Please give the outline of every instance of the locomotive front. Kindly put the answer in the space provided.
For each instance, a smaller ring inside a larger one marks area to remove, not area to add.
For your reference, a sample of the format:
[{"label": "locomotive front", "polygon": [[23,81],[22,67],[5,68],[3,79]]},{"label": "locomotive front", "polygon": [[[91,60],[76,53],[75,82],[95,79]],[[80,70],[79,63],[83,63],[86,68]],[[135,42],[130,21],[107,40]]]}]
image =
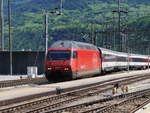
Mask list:
[{"label": "locomotive front", "polygon": [[51,49],[48,49],[48,52],[45,64],[45,74],[46,78],[50,81],[55,81],[68,80],[73,79],[76,73],[74,71],[76,64],[75,66],[76,61],[77,53],[76,51],[72,49],[72,45],[67,41],[66,42],[62,41],[59,41],[55,43],[49,48]]},{"label": "locomotive front", "polygon": [[49,80],[60,80],[60,78],[63,79],[63,78],[66,79],[72,78],[71,60],[71,50],[59,50],[61,49],[57,50],[59,49],[55,50],[52,49],[48,51],[46,63],[46,70],[45,75],[46,73],[46,78]]}]

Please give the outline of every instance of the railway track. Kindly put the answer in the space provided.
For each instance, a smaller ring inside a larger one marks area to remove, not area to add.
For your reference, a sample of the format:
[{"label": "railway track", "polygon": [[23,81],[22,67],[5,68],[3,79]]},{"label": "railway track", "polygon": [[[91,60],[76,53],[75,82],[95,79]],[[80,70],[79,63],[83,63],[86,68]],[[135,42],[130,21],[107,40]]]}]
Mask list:
[{"label": "railway track", "polygon": [[25,113],[37,113],[50,110],[55,110],[53,109],[59,108],[63,106],[79,100],[83,98],[86,98],[90,96],[97,95],[103,92],[105,92],[113,88],[114,86],[114,84],[124,85],[133,83],[138,81],[143,80],[150,78],[150,76],[143,76],[145,75],[138,77],[133,76],[128,78],[121,78],[117,80],[118,79],[111,81],[107,81],[97,84],[93,86],[91,86],[77,90],[72,91],[64,93],[59,92],[60,94],[53,96],[44,97],[37,100],[29,101],[31,102],[26,102],[16,105],[6,106],[0,109],[0,112],[5,113],[9,113],[7,112],[14,113],[22,112]]},{"label": "railway track", "polygon": [[0,81],[0,88],[10,87],[22,85],[34,83],[46,82],[48,81],[44,78],[46,77],[39,77],[37,78],[28,78],[16,80],[12,80]]},{"label": "railway track", "polygon": [[150,102],[150,89],[146,89],[148,90],[144,90],[131,93],[124,94],[110,97],[94,101],[84,103],[70,106],[64,107],[57,109],[41,112],[44,113],[59,113],[63,112],[76,113],[133,113],[140,108],[142,108],[139,106],[143,106],[149,102]]},{"label": "railway track", "polygon": [[[139,109],[150,102],[150,90],[148,90],[146,91],[141,93],[137,92],[133,93],[132,96],[129,97],[125,99],[115,103],[116,104],[109,105],[111,106],[106,106],[106,107],[97,111],[97,113],[120,113],[124,112],[129,113],[134,113]],[[87,111],[86,113],[88,113]]]}]

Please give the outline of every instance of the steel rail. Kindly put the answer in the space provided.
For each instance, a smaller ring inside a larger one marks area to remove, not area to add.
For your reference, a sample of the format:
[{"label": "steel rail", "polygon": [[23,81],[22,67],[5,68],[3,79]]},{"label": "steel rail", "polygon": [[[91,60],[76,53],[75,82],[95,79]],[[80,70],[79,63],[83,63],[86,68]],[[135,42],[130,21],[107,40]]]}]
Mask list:
[{"label": "steel rail", "polygon": [[[68,102],[75,101],[86,96],[93,95],[94,95],[101,92],[114,88],[113,87],[112,85],[119,82],[124,82],[125,85],[126,83],[126,81],[131,80],[131,83],[136,81],[139,80],[145,79],[150,77],[150,76],[148,76],[142,75],[144,76],[140,76],[141,77],[143,78],[140,78],[136,76],[137,77],[133,76],[135,77],[123,78],[124,79],[119,78],[118,81],[116,78],[115,81],[108,81],[104,83],[103,82],[100,84],[95,85],[97,86],[91,86],[87,88],[83,88],[79,90],[69,91],[69,92],[58,95],[53,96],[51,97],[47,97],[44,99],[39,100],[31,102],[28,102],[24,104],[19,105],[15,106],[17,105],[8,108],[2,109],[0,109],[0,112],[6,112],[15,111],[25,108],[35,105],[46,102],[49,102],[47,101],[51,102],[55,101],[56,103],[55,103],[48,106],[52,108],[50,109],[56,108],[54,107],[59,107],[61,105]],[[65,99],[65,98],[68,100],[65,102],[66,101],[58,102],[57,104],[58,99],[59,100],[63,99],[61,98]],[[96,89],[99,88],[100,88],[100,91],[95,91],[88,93],[86,92],[91,91]],[[67,98],[71,96],[69,95],[73,95],[76,94],[74,95],[78,94],[79,95],[75,97],[71,97],[70,99],[67,99]],[[110,87],[104,88],[102,88],[108,86],[106,85],[111,85]]]},{"label": "steel rail", "polygon": [[[135,97],[134,95],[131,97],[127,99],[117,103],[111,105],[109,106],[105,106],[107,107],[100,109],[102,110],[100,110],[95,113],[107,113],[108,111],[108,113],[113,110],[115,110],[113,109],[117,110],[117,107],[125,105],[129,105],[129,103],[140,99],[141,98],[145,98],[144,102],[141,103],[141,105],[137,105],[139,106],[140,106],[148,102],[150,102],[150,92],[147,94],[142,94],[138,96]],[[133,113],[131,112],[135,111],[136,108],[137,111],[137,106],[136,106],[134,110],[129,112]],[[120,112],[120,109],[119,110]]]},{"label": "steel rail", "polygon": [[[114,104],[113,105],[109,104],[111,105],[106,105],[102,106],[92,109],[85,111],[79,112],[82,113],[90,113],[97,112],[95,113],[103,112],[107,111],[107,109],[109,110],[120,104],[129,100],[129,99],[138,98],[142,96],[140,95],[146,95],[144,94],[150,95],[150,89],[146,90],[144,90],[130,93],[119,95],[106,98],[94,101],[81,104],[75,105],[70,106],[56,109],[43,112],[41,113],[53,113],[58,112],[56,113],[63,112],[73,112],[75,108],[76,109],[79,108],[81,109],[83,107],[88,106],[99,103],[110,101],[116,100],[124,98],[129,98],[127,99],[122,101]],[[32,112],[26,112],[29,113],[34,113]],[[33,111],[36,112],[38,111]]]},{"label": "steel rail", "polygon": [[130,113],[134,113],[146,105],[150,103],[150,99],[147,100],[141,104],[141,105],[130,112]]},{"label": "steel rail", "polygon": [[[55,97],[54,95],[57,94],[57,91],[53,91],[49,92],[50,91],[47,92],[36,94],[31,95],[17,98],[13,99],[6,100],[2,101],[0,101],[0,106],[5,106],[10,104],[17,103],[24,101],[30,100],[38,98],[45,96],[49,96],[53,95]],[[60,91],[64,93],[67,92],[68,95],[69,91],[74,91],[72,93],[76,92],[76,89],[80,89],[84,91],[83,92],[85,91],[84,88],[91,87],[93,85],[94,86],[99,85],[104,83],[113,81],[123,79],[137,77],[135,76],[131,76],[127,77],[122,77],[108,80],[102,81],[100,82],[87,85],[74,87],[73,88],[63,89],[63,91]],[[140,76],[144,76],[146,75],[142,75]]]},{"label": "steel rail", "polygon": [[[84,90],[80,92],[83,93],[87,93],[79,96],[77,96],[75,97],[67,100],[58,102],[54,104],[50,104],[43,107],[38,108],[34,110],[30,110],[25,113],[30,113],[43,111],[43,108],[45,110],[49,109],[53,109],[61,106],[62,105],[75,101],[76,101],[82,98],[86,97],[90,95],[91,97],[91,95],[95,95],[102,92],[112,89],[114,86],[106,87],[108,88],[102,88],[107,86],[104,85],[112,85],[112,83],[107,83],[109,84],[102,85],[100,90],[91,92],[89,93],[88,93]],[[132,82],[138,81],[143,79],[139,79],[137,80],[135,79],[131,81],[128,81],[127,79],[125,80],[124,80],[125,83],[124,84],[125,84],[134,83]],[[146,77],[142,78],[144,79],[148,78]],[[93,86],[92,90],[95,90]],[[123,79],[122,81],[121,79],[121,82],[123,82]],[[101,87],[99,86],[95,88]],[[127,83],[126,81],[127,81],[129,82]],[[119,82],[118,80],[117,82]],[[124,85],[122,84],[124,83],[121,84]]]}]

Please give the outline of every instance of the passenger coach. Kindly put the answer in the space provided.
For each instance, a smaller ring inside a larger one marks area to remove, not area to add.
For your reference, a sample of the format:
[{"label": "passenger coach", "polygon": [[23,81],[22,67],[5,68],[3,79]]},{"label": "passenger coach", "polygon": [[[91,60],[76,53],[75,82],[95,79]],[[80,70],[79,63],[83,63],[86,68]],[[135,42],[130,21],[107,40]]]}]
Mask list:
[{"label": "passenger coach", "polygon": [[107,49],[101,48],[99,47],[100,52],[101,50],[102,56],[102,68],[103,72],[114,71],[122,70],[126,70],[128,67],[128,57],[127,53],[120,52],[114,51]]},{"label": "passenger coach", "polygon": [[45,73],[46,77],[49,81],[53,80],[72,79],[84,77],[91,75],[100,74],[101,72],[102,65],[101,60],[101,54],[97,47],[91,44],[73,41],[56,41],[48,50],[48,52],[45,67]]}]

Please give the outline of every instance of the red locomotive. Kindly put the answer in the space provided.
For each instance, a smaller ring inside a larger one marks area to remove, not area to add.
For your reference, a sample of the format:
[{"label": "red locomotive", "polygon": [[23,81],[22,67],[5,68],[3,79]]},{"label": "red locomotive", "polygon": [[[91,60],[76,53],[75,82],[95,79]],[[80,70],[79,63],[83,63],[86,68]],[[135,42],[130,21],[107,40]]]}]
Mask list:
[{"label": "red locomotive", "polygon": [[80,42],[70,41],[58,41],[54,43],[48,51],[47,58],[45,66],[45,74],[47,79],[49,80],[53,80],[53,79],[57,80],[61,79],[62,81],[63,77],[65,79],[73,79],[90,75],[99,74],[101,71],[101,66],[102,68],[100,57],[101,56],[99,51],[97,47],[91,44],[84,43]]},{"label": "red locomotive", "polygon": [[46,77],[49,81],[54,80],[73,79],[87,77],[105,72],[119,70],[136,69],[141,69],[149,67],[149,63],[150,61],[148,56],[144,55],[132,54],[114,51],[102,48],[97,47],[91,44],[81,42],[71,41],[57,41],[49,48],[45,65],[45,75]]}]

